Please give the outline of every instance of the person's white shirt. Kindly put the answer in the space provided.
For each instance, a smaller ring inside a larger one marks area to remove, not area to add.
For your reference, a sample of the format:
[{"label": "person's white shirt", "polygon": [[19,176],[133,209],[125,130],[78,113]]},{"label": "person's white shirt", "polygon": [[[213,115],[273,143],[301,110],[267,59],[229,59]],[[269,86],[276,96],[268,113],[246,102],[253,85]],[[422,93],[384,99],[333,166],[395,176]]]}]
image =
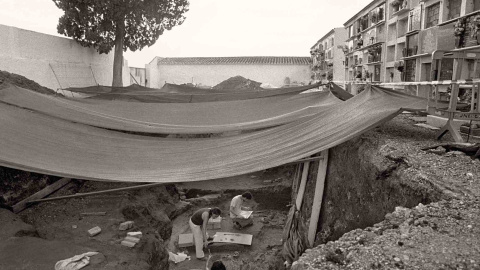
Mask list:
[{"label": "person's white shirt", "polygon": [[232,200],[230,206],[230,216],[231,218],[235,218],[240,215],[243,202],[242,197],[242,195],[236,195]]}]

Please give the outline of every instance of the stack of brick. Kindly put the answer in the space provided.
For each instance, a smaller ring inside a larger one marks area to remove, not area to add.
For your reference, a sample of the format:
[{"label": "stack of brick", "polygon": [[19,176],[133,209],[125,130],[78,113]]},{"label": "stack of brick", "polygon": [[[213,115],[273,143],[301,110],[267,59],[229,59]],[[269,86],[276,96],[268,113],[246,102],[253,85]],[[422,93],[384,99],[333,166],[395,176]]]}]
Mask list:
[{"label": "stack of brick", "polygon": [[140,232],[129,232],[125,238],[121,243],[121,245],[129,247],[134,247],[140,240],[142,236],[142,233]]}]

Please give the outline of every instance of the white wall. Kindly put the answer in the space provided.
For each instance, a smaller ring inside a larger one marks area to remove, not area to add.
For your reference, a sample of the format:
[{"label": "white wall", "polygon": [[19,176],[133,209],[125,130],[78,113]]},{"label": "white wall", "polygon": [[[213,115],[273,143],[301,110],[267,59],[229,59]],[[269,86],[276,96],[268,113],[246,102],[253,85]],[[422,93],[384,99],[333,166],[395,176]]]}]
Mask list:
[{"label": "white wall", "polygon": [[[112,81],[113,67],[113,51],[107,55],[97,53],[95,49],[83,47],[71,39],[59,37],[3,25],[0,25],[0,70],[18,74],[35,81],[41,85],[55,90],[61,87],[58,81],[59,80],[63,87],[76,86],[87,86],[92,85],[93,78],[92,71],[98,84],[105,85],[111,85]],[[125,60],[124,74],[123,79],[125,85],[129,85],[130,80],[128,64]],[[58,79],[55,76],[52,68],[56,71]]]},{"label": "white wall", "polygon": [[309,65],[162,65],[158,66],[156,61],[152,61],[147,67],[147,77],[149,86],[155,88],[161,88],[165,82],[179,84],[186,83],[203,84],[201,85],[213,86],[229,78],[236,76],[241,76],[258,82],[271,84],[278,87],[282,86],[286,77],[290,77],[290,82],[295,82],[308,84],[310,77],[310,69]]},{"label": "white wall", "polygon": [[335,42],[333,50],[334,50],[334,57],[333,64],[334,62],[333,71],[333,80],[336,81],[344,81],[345,79],[345,65],[343,64],[345,59],[345,55],[342,49],[338,48],[339,45],[342,46],[345,44],[345,40],[347,40],[348,36],[348,31],[344,28],[335,28],[335,34],[334,38]]}]

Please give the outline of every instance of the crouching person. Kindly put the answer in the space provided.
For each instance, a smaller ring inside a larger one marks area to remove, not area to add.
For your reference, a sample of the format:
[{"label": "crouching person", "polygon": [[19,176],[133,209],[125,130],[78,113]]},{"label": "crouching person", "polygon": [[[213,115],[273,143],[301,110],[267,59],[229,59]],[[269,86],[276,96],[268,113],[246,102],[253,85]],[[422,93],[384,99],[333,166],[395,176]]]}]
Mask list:
[{"label": "crouching person", "polygon": [[230,216],[232,219],[234,225],[240,229],[253,224],[253,219],[251,214],[248,218],[242,215],[242,210],[250,210],[250,208],[246,207],[243,206],[243,203],[247,201],[251,201],[252,197],[252,195],[250,192],[246,192],[241,195],[238,195],[233,198],[230,205]]}]

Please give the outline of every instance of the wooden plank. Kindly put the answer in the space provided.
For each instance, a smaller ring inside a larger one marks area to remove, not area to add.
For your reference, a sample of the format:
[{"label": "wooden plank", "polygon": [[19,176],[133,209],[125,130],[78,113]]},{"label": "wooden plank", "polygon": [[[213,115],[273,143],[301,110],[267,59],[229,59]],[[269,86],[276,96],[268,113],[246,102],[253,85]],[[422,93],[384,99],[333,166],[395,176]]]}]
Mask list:
[{"label": "wooden plank", "polygon": [[91,196],[102,194],[117,192],[122,191],[127,191],[131,190],[140,189],[162,185],[163,185],[167,184],[162,182],[160,183],[144,184],[127,187],[112,189],[100,191],[96,191],[87,193],[78,193],[71,195],[61,196],[49,198],[33,200],[26,202],[29,203],[34,203],[48,201],[66,199],[82,197]]},{"label": "wooden plank", "polygon": [[325,182],[328,164],[328,149],[321,152],[321,156],[324,158],[319,160],[319,166],[317,174],[316,184],[314,196],[310,221],[308,233],[308,239],[311,246],[313,246],[317,229],[322,203]]},{"label": "wooden plank", "polygon": [[234,233],[222,232],[218,232],[214,235],[212,243],[227,243],[232,244],[251,245],[252,241],[253,235],[247,234]]},{"label": "wooden plank", "polygon": [[27,208],[30,201],[40,199],[45,197],[61,188],[70,182],[72,180],[69,178],[62,178],[57,181],[41,190],[37,192],[31,196],[21,201],[13,206],[13,211],[14,213],[18,213]]},{"label": "wooden plank", "polygon": [[284,164],[285,165],[290,165],[303,163],[311,161],[315,161],[323,158],[320,156],[316,157],[307,158],[295,161]]},{"label": "wooden plank", "polygon": [[82,213],[79,215],[84,216],[105,216],[106,214],[106,212],[84,212],[86,213]]},{"label": "wooden plank", "polygon": [[296,206],[297,210],[300,210],[303,200],[303,196],[305,191],[306,181],[307,181],[309,168],[310,162],[305,162],[303,168],[302,176],[300,186],[297,194],[296,201]]}]

